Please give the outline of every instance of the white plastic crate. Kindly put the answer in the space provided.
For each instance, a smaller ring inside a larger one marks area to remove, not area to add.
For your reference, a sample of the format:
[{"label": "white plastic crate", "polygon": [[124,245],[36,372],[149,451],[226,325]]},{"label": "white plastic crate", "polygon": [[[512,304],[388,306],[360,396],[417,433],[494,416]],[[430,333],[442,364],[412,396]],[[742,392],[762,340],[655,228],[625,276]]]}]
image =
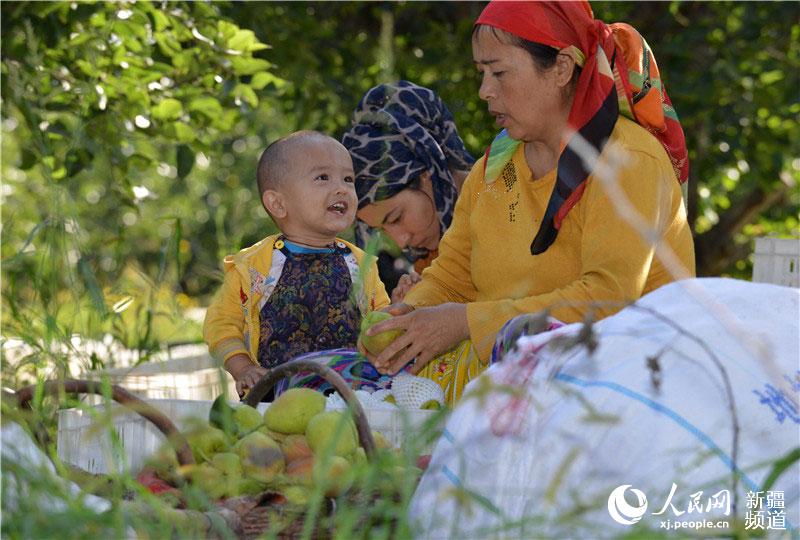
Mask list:
[{"label": "white plastic crate", "polygon": [[[92,473],[106,473],[112,470],[121,471],[125,465],[133,472],[140,470],[146,459],[160,447],[164,440],[164,435],[149,421],[117,404],[113,404],[112,411],[114,427],[125,455],[114,456],[110,437],[103,421],[96,422],[88,411],[73,409],[59,411],[57,446],[59,457],[64,461]],[[397,446],[402,442],[404,434],[420,426],[436,412],[425,410],[411,411],[380,409],[364,409],[371,429],[381,433],[391,442]],[[155,399],[146,401],[167,416],[182,431],[190,425],[193,417],[206,421],[213,401],[193,400]],[[93,408],[102,416],[105,406],[98,405]],[[269,403],[260,403],[257,409],[262,412],[268,407]]]},{"label": "white plastic crate", "polygon": [[112,383],[119,385],[140,397],[148,399],[197,400],[212,400],[223,393],[223,388],[227,387],[227,392],[231,397],[236,395],[234,380],[209,354],[161,361],[146,362],[133,368],[119,368],[85,373],[83,377],[97,380],[107,375]]},{"label": "white plastic crate", "polygon": [[787,239],[783,238],[764,237],[755,239],[755,247],[752,282],[768,283],[792,287],[800,287],[800,238]]}]

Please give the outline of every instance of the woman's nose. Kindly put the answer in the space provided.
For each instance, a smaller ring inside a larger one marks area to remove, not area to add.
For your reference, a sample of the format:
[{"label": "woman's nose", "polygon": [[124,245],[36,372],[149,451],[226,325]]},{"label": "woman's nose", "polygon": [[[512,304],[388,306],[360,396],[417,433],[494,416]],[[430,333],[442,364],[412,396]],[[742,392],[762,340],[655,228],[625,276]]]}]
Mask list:
[{"label": "woman's nose", "polygon": [[386,228],[385,231],[394,242],[402,249],[407,248],[411,238],[411,234],[403,229],[397,228]]},{"label": "woman's nose", "polygon": [[491,98],[495,97],[495,90],[491,82],[489,77],[487,75],[483,75],[479,89],[479,98],[485,101],[487,101]]}]

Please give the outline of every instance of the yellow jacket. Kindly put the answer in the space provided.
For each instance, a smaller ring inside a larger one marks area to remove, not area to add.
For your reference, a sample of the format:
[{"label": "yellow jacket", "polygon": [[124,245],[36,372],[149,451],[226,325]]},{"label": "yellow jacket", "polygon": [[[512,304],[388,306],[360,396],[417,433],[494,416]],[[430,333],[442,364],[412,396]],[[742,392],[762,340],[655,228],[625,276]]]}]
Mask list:
[{"label": "yellow jacket", "polygon": [[[225,275],[222,287],[208,309],[203,328],[204,338],[213,357],[224,363],[227,359],[236,354],[247,354],[254,363],[258,363],[257,356],[260,333],[260,312],[262,299],[270,295],[279,276],[282,266],[273,267],[273,254],[279,234],[270,236],[234,255],[226,256],[223,262]],[[352,257],[345,257],[353,279],[355,298],[362,316],[368,312],[389,305],[390,301],[378,274],[376,258],[368,255],[351,243],[336,239],[350,249]]]},{"label": "yellow jacket", "polygon": [[[544,214],[557,176],[555,170],[535,180],[524,157],[524,145],[520,145],[511,162],[497,180],[488,185],[484,180],[482,159],[473,166],[456,204],[452,223],[439,244],[439,255],[423,273],[422,279],[403,300],[414,307],[453,302],[466,303],[470,337],[481,360],[488,360],[497,333],[505,322],[517,315],[551,309],[551,315],[564,322],[578,322],[591,310],[598,319],[609,315],[648,292],[677,279],[656,254],[656,244],[646,240],[621,214],[600,179],[590,174],[584,194],[563,221],[556,240],[544,253],[532,256],[529,247]],[[624,162],[611,164],[621,191],[662,247],[670,249],[686,277],[695,275],[694,248],[679,185],[668,157],[657,139],[630,120],[620,117],[600,161],[608,165],[608,148],[623,149]]]}]

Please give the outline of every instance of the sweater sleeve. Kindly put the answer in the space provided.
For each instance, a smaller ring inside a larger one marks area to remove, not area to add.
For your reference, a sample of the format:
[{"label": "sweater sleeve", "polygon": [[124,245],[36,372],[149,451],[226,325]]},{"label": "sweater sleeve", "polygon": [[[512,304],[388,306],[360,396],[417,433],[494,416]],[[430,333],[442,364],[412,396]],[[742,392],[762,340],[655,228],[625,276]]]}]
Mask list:
[{"label": "sweater sleeve", "polygon": [[[481,359],[489,358],[497,333],[505,322],[518,315],[550,309],[553,317],[565,322],[577,322],[593,311],[596,319],[611,315],[623,307],[625,303],[641,297],[654,256],[655,243],[645,240],[639,230],[620,215],[606,188],[598,178],[590,178],[580,203],[569,214],[567,219],[580,219],[582,229],[579,250],[581,261],[581,273],[578,279],[550,292],[516,299],[505,299],[468,303],[467,315],[471,338]],[[630,152],[625,166],[619,170],[617,185],[644,224],[659,239],[667,222],[672,199],[679,189],[670,170],[659,159],[644,152]]]},{"label": "sweater sleeve", "polygon": [[377,258],[372,256],[369,267],[370,301],[370,310],[378,310],[388,306],[391,302],[384,285],[380,278],[377,263]]},{"label": "sweater sleeve", "polygon": [[437,256],[429,267],[422,272],[422,280],[409,291],[403,302],[415,307],[432,306],[448,302],[468,303],[476,299],[476,290],[472,280],[470,263],[471,253],[470,214],[477,184],[483,180],[483,159],[476,162],[466,179],[456,203],[451,224],[440,241]]},{"label": "sweater sleeve", "polygon": [[[226,269],[224,280],[221,288],[208,308],[204,323],[203,334],[212,356],[223,363],[235,354],[245,354],[250,356],[244,337],[246,323],[242,312],[240,296],[241,284],[238,272],[233,269]],[[251,361],[256,362],[251,356]]]}]

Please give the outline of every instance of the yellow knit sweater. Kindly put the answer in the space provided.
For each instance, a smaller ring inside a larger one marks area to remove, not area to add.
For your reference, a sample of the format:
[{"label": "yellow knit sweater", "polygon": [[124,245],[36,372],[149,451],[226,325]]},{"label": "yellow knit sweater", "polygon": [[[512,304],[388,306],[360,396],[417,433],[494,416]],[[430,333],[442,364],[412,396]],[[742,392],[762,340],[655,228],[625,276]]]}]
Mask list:
[{"label": "yellow knit sweater", "polygon": [[[455,208],[453,221],[440,242],[439,255],[422,274],[423,280],[409,292],[404,301],[415,307],[436,305],[447,302],[466,303],[470,337],[481,360],[488,360],[498,330],[512,317],[549,308],[553,317],[565,322],[579,322],[591,310],[598,319],[614,313],[630,302],[668,282],[695,275],[694,247],[679,186],[667,155],[654,136],[635,123],[621,116],[599,161],[616,170],[616,184],[658,241],[648,240],[620,214],[614,203],[602,181],[594,174],[589,177],[584,194],[563,221],[555,242],[542,254],[532,256],[529,249],[544,214],[555,180],[555,170],[536,180],[527,165],[522,144],[497,181],[487,185],[483,179],[483,158],[477,162],[468,176]],[[656,244],[675,255],[683,274],[672,275],[656,251]],[[621,149],[623,164],[611,164],[614,149]]]}]

